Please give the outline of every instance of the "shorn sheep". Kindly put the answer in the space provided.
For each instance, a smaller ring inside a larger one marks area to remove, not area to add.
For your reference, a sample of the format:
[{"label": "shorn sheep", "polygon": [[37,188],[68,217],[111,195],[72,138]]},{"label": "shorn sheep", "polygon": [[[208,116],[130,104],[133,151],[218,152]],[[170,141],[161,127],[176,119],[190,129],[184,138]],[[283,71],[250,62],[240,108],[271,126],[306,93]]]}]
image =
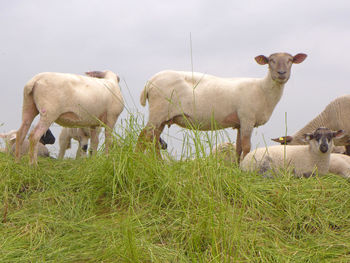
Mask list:
[{"label": "shorn sheep", "polygon": [[306,140],[309,145],[277,145],[263,148],[259,148],[249,153],[240,164],[240,167],[245,171],[253,171],[255,170],[263,174],[272,170],[273,171],[280,169],[287,169],[292,172],[297,176],[301,177],[302,176],[308,177],[312,175],[317,171],[319,175],[327,174],[329,169],[331,152],[333,147],[333,138],[341,138],[344,134],[344,130],[332,131],[327,128],[322,127],[317,129],[312,133],[308,133],[304,135],[305,142]]},{"label": "shorn sheep", "polygon": [[[136,150],[143,152],[151,142],[158,141],[161,133],[166,125],[176,124],[184,128],[204,130],[213,130],[231,127],[238,130],[237,134],[236,147],[237,156],[241,156],[242,151],[244,156],[250,151],[251,145],[250,141],[253,128],[265,124],[269,119],[275,107],[282,95],[284,87],[290,76],[292,64],[298,64],[304,61],[307,55],[303,54],[292,55],[285,53],[276,53],[266,57],[261,55],[254,58],[259,65],[268,65],[269,69],[266,78],[221,78],[201,73],[174,71],[169,70],[160,72],[153,76],[147,83],[141,94],[140,101],[142,106],[146,106],[146,99],[149,104],[149,119],[147,125],[141,132],[138,139]],[[159,143],[155,143],[156,151],[160,157]]]},{"label": "shorn sheep", "polygon": [[[40,139],[40,140],[38,144],[38,155],[42,157],[50,157],[49,152],[45,145],[48,144],[54,144],[55,142],[55,138],[50,129],[48,129],[45,133]],[[15,143],[17,131],[13,130],[7,133],[1,133],[0,136],[5,142],[5,148],[0,150],[2,151],[2,152],[14,154],[15,150],[16,143]],[[29,143],[28,139],[24,139],[23,143],[21,147],[21,154],[23,155],[28,153],[29,147]]]},{"label": "shorn sheep", "polygon": [[346,150],[345,153],[350,156],[350,124],[349,120],[350,112],[350,95],[345,95],[340,97],[339,97],[329,103],[323,111],[312,120],[308,124],[298,131],[291,136],[283,136],[272,140],[283,144],[294,145],[307,144],[303,139],[303,134],[312,132],[314,130],[318,127],[326,127],[332,130],[337,130],[342,129],[346,132],[342,139],[334,139],[334,145],[339,146],[345,146]]},{"label": "shorn sheep", "polygon": [[97,140],[96,127],[106,125],[105,134],[105,150],[108,154],[108,149],[111,142],[111,132],[120,114],[124,108],[124,101],[119,86],[119,77],[114,73],[110,71],[94,71],[85,73],[89,76],[61,73],[41,73],[35,76],[25,85],[23,95],[22,123],[17,133],[16,146],[16,159],[20,160],[20,148],[28,130],[34,118],[40,113],[40,119],[38,123],[30,134],[29,138],[30,144],[29,155],[31,164],[37,164],[37,145],[39,138],[43,135],[53,122],[66,127],[91,127],[91,142],[93,153],[97,151]]},{"label": "shorn sheep", "polygon": [[[76,159],[77,159],[85,155],[85,157],[87,152],[88,146],[88,142],[91,136],[90,128],[73,128],[63,127],[60,134],[59,139],[59,153],[58,158],[61,159],[64,157],[66,150],[70,148],[71,146],[71,140],[73,139],[77,141],[79,145],[76,154]],[[96,135],[97,133],[97,138],[98,138],[101,129],[97,127]],[[97,139],[97,144],[98,144],[98,140]]]}]

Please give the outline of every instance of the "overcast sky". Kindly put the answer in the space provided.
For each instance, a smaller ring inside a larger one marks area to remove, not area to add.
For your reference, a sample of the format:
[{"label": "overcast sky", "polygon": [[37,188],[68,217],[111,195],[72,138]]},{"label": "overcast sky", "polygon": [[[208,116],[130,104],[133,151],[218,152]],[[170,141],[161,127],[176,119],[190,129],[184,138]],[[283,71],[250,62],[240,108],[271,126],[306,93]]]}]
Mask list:
[{"label": "overcast sky", "polygon": [[[132,112],[141,111],[148,119],[148,108],[143,108],[139,103],[140,94],[147,80],[154,74],[164,69],[191,70],[191,34],[193,65],[194,71],[225,77],[263,77],[267,72],[267,67],[258,65],[254,60],[255,56],[262,54],[267,56],[276,52],[287,52],[293,55],[300,52],[308,54],[307,59],[301,64],[293,66],[291,78],[287,84],[281,100],[275,109],[269,122],[254,131],[252,140],[254,146],[263,144],[263,136],[267,139],[285,134],[285,113],[287,112],[288,132],[292,133],[299,129],[324,109],[329,102],[338,96],[349,93],[350,57],[350,1],[295,0],[291,1],[280,0],[250,1],[193,1],[189,0],[167,1],[115,1],[99,0],[93,1],[81,0],[63,1],[45,0],[21,1],[2,1],[0,15],[0,57],[1,97],[0,133],[19,128],[21,120],[22,93],[25,83],[35,74],[46,71],[63,72],[81,74],[89,70],[112,70],[122,78],[121,87],[128,109]],[[164,139],[169,142],[169,150],[176,154],[177,140],[170,137],[182,138],[181,130],[173,127],[164,131]],[[128,117],[128,113],[125,109],[118,122]],[[56,124],[53,131],[57,138],[60,130]],[[235,140],[235,134],[230,130],[231,140]],[[58,143],[50,150],[58,151]]]}]

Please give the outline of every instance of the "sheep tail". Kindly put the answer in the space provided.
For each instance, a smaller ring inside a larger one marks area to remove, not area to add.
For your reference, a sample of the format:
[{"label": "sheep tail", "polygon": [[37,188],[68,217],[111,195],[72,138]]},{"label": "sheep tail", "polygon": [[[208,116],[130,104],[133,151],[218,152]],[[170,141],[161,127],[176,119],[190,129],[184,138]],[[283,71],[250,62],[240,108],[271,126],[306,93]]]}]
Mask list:
[{"label": "sheep tail", "polygon": [[23,93],[24,98],[34,95],[32,94],[37,80],[38,79],[34,78],[32,79],[26,84],[24,88]]},{"label": "sheep tail", "polygon": [[144,88],[141,94],[140,98],[140,102],[142,106],[146,106],[146,101],[148,98],[148,83]]}]

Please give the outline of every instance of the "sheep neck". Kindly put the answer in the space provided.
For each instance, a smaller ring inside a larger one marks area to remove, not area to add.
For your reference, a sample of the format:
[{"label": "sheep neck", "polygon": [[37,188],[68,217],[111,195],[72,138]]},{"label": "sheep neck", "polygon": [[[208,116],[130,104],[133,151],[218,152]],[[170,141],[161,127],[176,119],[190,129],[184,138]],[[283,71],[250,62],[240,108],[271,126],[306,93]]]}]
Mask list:
[{"label": "sheep neck", "polygon": [[284,83],[279,83],[276,81],[272,79],[270,71],[269,71],[266,77],[262,79],[261,80],[261,88],[265,97],[265,101],[266,105],[270,110],[272,114],[272,112],[276,105],[278,103],[282,96],[284,88]]},{"label": "sheep neck", "polygon": [[320,174],[324,174],[328,172],[330,160],[330,152],[326,153],[322,153],[318,150],[316,150],[316,152],[312,149],[311,145],[309,145],[309,149],[310,155],[318,169],[318,173]]}]

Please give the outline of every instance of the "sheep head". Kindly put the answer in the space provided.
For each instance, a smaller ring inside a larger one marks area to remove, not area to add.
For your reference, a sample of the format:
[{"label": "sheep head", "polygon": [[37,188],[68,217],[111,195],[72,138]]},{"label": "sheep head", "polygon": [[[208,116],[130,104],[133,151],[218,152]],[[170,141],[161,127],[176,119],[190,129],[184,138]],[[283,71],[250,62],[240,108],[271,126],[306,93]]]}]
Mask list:
[{"label": "sheep head", "polygon": [[268,57],[261,55],[255,57],[256,62],[261,65],[263,65],[268,64],[270,73],[272,79],[277,82],[283,84],[287,82],[290,76],[292,64],[298,64],[302,62],[306,59],[307,55],[302,53],[296,54],[298,55],[293,56],[287,53],[274,53]]},{"label": "sheep head", "polygon": [[331,152],[333,148],[333,139],[336,138],[340,139],[339,138],[343,137],[345,132],[343,130],[333,131],[329,129],[324,127],[321,127],[317,129],[312,133],[310,133],[304,134],[304,140],[309,143],[312,149],[316,149],[323,153]]}]

